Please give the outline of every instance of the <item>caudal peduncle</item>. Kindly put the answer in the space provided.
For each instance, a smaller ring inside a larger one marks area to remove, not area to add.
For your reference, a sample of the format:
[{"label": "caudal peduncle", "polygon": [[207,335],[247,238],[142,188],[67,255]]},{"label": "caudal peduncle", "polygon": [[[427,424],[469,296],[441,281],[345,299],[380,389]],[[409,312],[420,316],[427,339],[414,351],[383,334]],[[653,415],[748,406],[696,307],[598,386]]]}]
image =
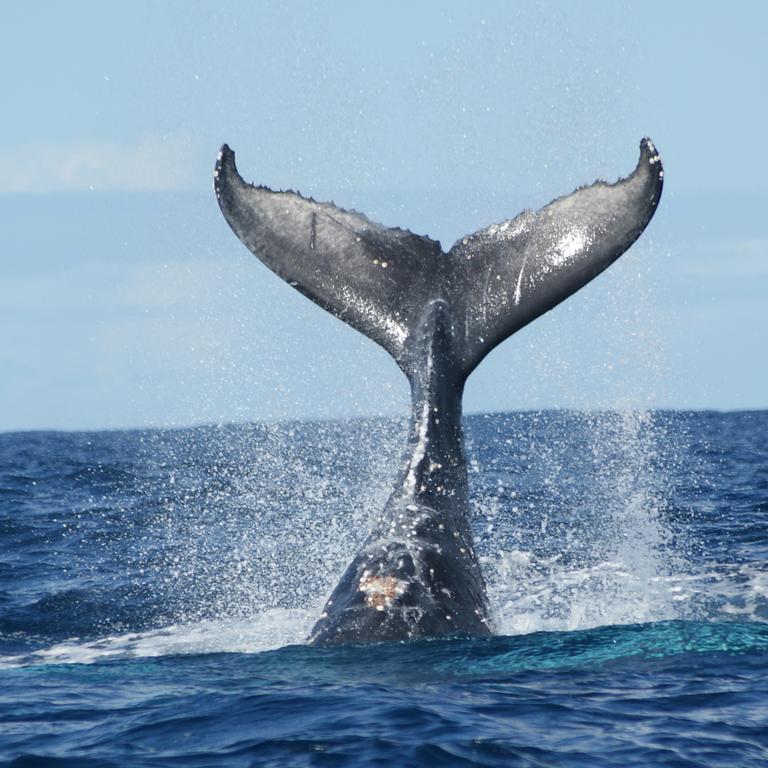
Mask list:
[{"label": "caudal peduncle", "polygon": [[462,410],[463,381],[456,376],[454,344],[449,305],[443,300],[435,300],[428,304],[411,344],[409,352],[412,409],[404,469],[401,479],[402,495],[430,506],[442,506],[447,498],[458,504],[466,503],[467,494],[467,476],[463,441]]}]

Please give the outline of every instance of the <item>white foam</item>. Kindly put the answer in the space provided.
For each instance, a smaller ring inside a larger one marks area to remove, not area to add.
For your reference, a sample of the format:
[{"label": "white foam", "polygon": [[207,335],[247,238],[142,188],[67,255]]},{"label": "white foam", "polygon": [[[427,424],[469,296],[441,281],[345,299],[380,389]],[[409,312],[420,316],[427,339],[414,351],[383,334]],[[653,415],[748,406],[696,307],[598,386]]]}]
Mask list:
[{"label": "white foam", "polygon": [[650,574],[632,569],[634,564],[615,560],[606,560],[582,567],[561,563],[558,558],[540,559],[530,552],[513,550],[485,559],[486,570],[492,575],[488,585],[496,632],[503,635],[526,634],[541,631],[572,631],[612,625],[622,625],[680,619],[694,619],[712,621],[745,621],[765,623],[768,619],[768,574],[760,564],[722,565],[707,569]]},{"label": "white foam", "polygon": [[658,575],[647,578],[629,569],[626,564],[618,560],[605,560],[586,566],[564,565],[558,558],[538,559],[532,553],[516,550],[500,553],[490,565],[495,575],[488,588],[497,632],[506,636],[541,631],[573,631],[608,625],[642,623],[676,618],[674,580]]},{"label": "white foam", "polygon": [[316,611],[273,609],[247,620],[222,620],[173,625],[151,631],[110,636],[92,641],[84,641],[74,638],[28,654],[0,658],[0,667],[8,668],[44,664],[89,664],[108,660],[219,653],[256,653],[304,642],[316,617]]}]

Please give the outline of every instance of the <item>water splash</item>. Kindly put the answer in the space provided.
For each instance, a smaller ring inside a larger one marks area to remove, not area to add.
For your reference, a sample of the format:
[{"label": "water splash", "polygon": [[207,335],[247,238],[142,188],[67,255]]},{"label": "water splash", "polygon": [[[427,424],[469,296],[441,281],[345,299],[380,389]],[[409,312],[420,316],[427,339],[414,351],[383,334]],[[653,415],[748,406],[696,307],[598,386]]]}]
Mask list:
[{"label": "water splash", "polygon": [[[48,446],[34,470],[35,492],[9,521],[7,535],[36,552],[3,618],[4,655],[38,653],[58,660],[96,653],[142,654],[260,649],[302,641],[323,601],[367,533],[369,516],[378,513],[389,494],[403,438],[403,423],[381,420],[198,428],[177,431],[25,436],[9,455],[8,471],[41,441]],[[544,412],[469,418],[467,427],[475,531],[500,634],[515,634],[684,618],[731,622],[768,620],[768,581],[758,556],[764,543],[760,489],[765,482],[759,437],[765,430],[752,428],[755,445],[744,441],[746,431],[738,415]],[[691,435],[713,436],[687,446],[695,460],[678,463],[676,442],[689,424]],[[713,446],[723,440],[736,446],[727,462]]]},{"label": "water splash", "polygon": [[[548,413],[497,417],[496,443],[485,446],[474,466],[473,481],[480,486],[474,513],[483,523],[480,543],[498,630],[506,634],[544,630],[572,630],[612,624],[662,620],[678,617],[676,596],[669,581],[675,571],[667,531],[659,519],[664,484],[655,449],[663,429],[662,424],[647,413]],[[481,467],[486,455],[492,457],[492,467]]]},{"label": "water splash", "polygon": [[[381,463],[392,466],[399,437],[399,425],[377,419],[350,425],[330,422],[290,423],[208,430],[201,442],[199,429],[174,442],[162,465],[166,493],[149,538],[161,543],[166,559],[157,599],[174,606],[173,619],[178,622],[251,617],[269,609],[318,609],[368,531],[370,517],[381,509],[389,492],[389,478]],[[146,554],[147,535],[139,541],[139,555]],[[158,462],[158,454],[153,450],[147,461]],[[157,494],[154,486],[147,490],[150,500]],[[348,432],[353,431],[355,440],[350,442]]]}]

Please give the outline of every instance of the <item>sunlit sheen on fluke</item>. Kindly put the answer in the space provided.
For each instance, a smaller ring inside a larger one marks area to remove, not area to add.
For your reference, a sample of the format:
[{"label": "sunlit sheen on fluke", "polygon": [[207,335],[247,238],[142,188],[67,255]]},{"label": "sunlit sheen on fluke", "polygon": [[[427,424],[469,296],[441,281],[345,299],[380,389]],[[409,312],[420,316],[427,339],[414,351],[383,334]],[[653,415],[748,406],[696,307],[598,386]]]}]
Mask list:
[{"label": "sunlit sheen on fluke", "polygon": [[469,518],[468,483],[462,432],[461,403],[465,380],[490,350],[512,334],[577,291],[615,261],[638,238],[656,211],[663,185],[662,162],[651,140],[640,143],[640,159],[633,173],[613,184],[600,181],[557,199],[535,212],[526,210],[515,218],[463,237],[445,253],[438,241],[397,228],[387,228],[361,215],[291,193],[245,183],[238,173],[232,149],[223,145],[214,171],[214,188],[223,214],[236,235],[264,264],[307,297],[388,350],[411,384],[412,399],[410,434],[403,467],[395,489],[360,550],[334,590],[310,635],[310,643],[329,645],[426,637],[491,634],[491,625],[483,576],[476,557]]}]

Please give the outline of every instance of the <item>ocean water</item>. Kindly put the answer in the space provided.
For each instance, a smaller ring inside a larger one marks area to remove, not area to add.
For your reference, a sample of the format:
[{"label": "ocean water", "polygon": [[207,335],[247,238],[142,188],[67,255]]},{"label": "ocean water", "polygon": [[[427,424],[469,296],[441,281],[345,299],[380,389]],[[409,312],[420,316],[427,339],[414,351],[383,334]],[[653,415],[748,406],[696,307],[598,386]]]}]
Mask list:
[{"label": "ocean water", "polygon": [[396,474],[406,425],[385,420],[189,428],[185,430],[0,434],[0,764],[16,766],[762,766],[768,757],[768,413],[564,412],[477,415],[466,420],[474,526],[494,613],[495,637],[323,649],[302,644],[325,598],[366,533],[366,521],[385,502]]}]

